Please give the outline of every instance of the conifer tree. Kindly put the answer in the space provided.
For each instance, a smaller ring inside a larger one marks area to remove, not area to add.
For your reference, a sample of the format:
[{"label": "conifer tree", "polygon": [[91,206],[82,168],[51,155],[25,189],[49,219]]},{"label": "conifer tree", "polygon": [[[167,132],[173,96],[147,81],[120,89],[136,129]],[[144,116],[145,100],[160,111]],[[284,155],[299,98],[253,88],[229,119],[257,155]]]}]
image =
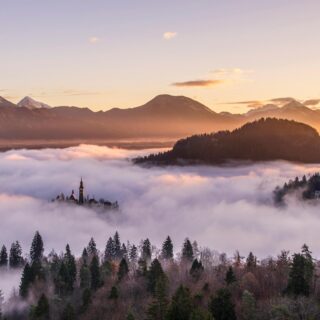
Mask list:
[{"label": "conifer tree", "polygon": [[33,319],[46,320],[50,319],[49,310],[49,303],[47,298],[43,293],[40,297],[38,302],[36,306],[32,312],[32,314],[31,318]]},{"label": "conifer tree", "polygon": [[229,266],[229,267],[226,273],[225,281],[227,285],[231,285],[232,283],[236,282],[236,277],[233,270],[232,266]]},{"label": "conifer tree", "polygon": [[128,274],[129,273],[129,269],[126,261],[123,257],[119,265],[118,276],[118,281],[120,281],[125,278]]},{"label": "conifer tree", "polygon": [[89,241],[87,249],[88,255],[92,256],[97,255],[97,249],[95,239],[94,241],[93,237],[91,237],[90,241]]},{"label": "conifer tree", "polygon": [[117,287],[113,286],[112,287],[110,291],[109,298],[111,300],[117,300],[119,296]]},{"label": "conifer tree", "polygon": [[155,290],[153,296],[153,300],[149,306],[147,312],[147,320],[164,320],[166,316],[169,301],[168,300],[167,286],[167,282],[165,277],[159,277],[156,283]]},{"label": "conifer tree", "polygon": [[152,254],[151,249],[151,244],[149,239],[148,238],[143,241],[142,246],[141,258],[147,262],[148,263],[151,259]]},{"label": "conifer tree", "polygon": [[20,285],[19,289],[19,293],[21,297],[27,297],[29,288],[31,284],[34,280],[34,276],[33,271],[29,264],[27,262],[22,273]]},{"label": "conifer tree", "polygon": [[91,289],[93,290],[97,290],[101,285],[101,277],[100,273],[99,260],[97,256],[95,255],[94,255],[91,262],[90,267],[91,285]]},{"label": "conifer tree", "polygon": [[120,260],[122,258],[121,245],[119,233],[116,230],[116,232],[113,239],[114,247],[115,253],[114,251],[115,257],[115,259]]},{"label": "conifer tree", "polygon": [[197,280],[199,279],[201,275],[204,270],[204,268],[201,261],[199,263],[198,259],[195,259],[192,264],[190,271],[190,274],[193,278]]},{"label": "conifer tree", "polygon": [[166,277],[161,264],[158,259],[154,259],[151,264],[150,267],[150,268],[147,272],[148,286],[148,290],[153,293],[155,292],[156,285],[157,283],[160,279],[165,279]]},{"label": "conifer tree", "polygon": [[76,277],[76,267],[75,258],[72,254],[70,248],[71,247],[67,244],[66,248],[66,252],[64,256],[64,263],[66,271],[66,280],[67,290],[69,291],[73,291],[74,281],[75,283]]},{"label": "conifer tree", "polygon": [[226,289],[219,289],[215,297],[212,297],[209,303],[209,309],[213,316],[215,320],[236,320],[235,307],[231,299],[231,295],[229,291]]},{"label": "conifer tree", "polygon": [[192,300],[189,289],[181,285],[180,285],[172,298],[171,302],[168,308],[167,315],[167,320],[180,320],[189,319],[191,315],[193,309],[193,305]]},{"label": "conifer tree", "polygon": [[115,259],[115,245],[113,240],[110,236],[109,238],[106,245],[104,257],[104,261],[110,261]]},{"label": "conifer tree", "polygon": [[0,268],[3,267],[7,267],[8,265],[8,255],[6,247],[3,245],[0,252]]},{"label": "conifer tree", "polygon": [[194,257],[192,244],[188,238],[186,238],[183,245],[182,252],[182,260],[186,262],[192,262]]},{"label": "conifer tree", "polygon": [[162,246],[161,257],[166,260],[174,259],[173,258],[173,244],[171,239],[169,235],[164,242]]},{"label": "conifer tree", "polygon": [[10,249],[9,262],[10,269],[11,268],[18,268],[22,266],[23,262],[22,254],[22,250],[19,242],[17,240],[14,244],[13,242]]},{"label": "conifer tree", "polygon": [[44,247],[42,238],[39,232],[37,230],[36,232],[33,239],[30,250],[30,255],[31,263],[37,262],[41,262],[44,250]]},{"label": "conifer tree", "polygon": [[286,292],[295,296],[302,295],[308,296],[310,292],[310,285],[308,277],[309,277],[308,273],[306,272],[308,269],[308,262],[306,258],[301,254],[294,254],[292,263],[289,274],[288,284]]},{"label": "conifer tree", "polygon": [[129,255],[129,259],[131,264],[136,265],[136,264],[138,260],[138,250],[136,246],[134,245],[132,245],[131,249],[130,247]]},{"label": "conifer tree", "polygon": [[246,267],[247,269],[251,269],[256,267],[256,257],[252,254],[254,253],[250,252],[247,258],[246,263]]},{"label": "conifer tree", "polygon": [[87,248],[84,248],[82,254],[82,256],[81,256],[83,264],[88,264],[89,262],[89,258]]},{"label": "conifer tree", "polygon": [[84,289],[86,288],[90,288],[90,271],[88,265],[85,263],[84,262],[81,266],[80,271],[80,288]]}]

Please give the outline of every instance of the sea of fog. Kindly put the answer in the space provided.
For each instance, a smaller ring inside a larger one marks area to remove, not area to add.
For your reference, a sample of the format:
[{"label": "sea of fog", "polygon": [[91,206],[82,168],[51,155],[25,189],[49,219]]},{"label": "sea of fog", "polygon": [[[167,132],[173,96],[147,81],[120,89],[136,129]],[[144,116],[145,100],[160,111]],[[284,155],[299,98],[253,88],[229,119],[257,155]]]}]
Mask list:
[{"label": "sea of fog", "polygon": [[[19,240],[26,255],[35,231],[39,230],[44,240],[46,253],[54,249],[59,252],[69,243],[73,252],[78,255],[93,235],[99,249],[103,250],[107,240],[117,229],[123,242],[129,241],[138,244],[140,240],[148,237],[154,245],[159,247],[168,234],[173,240],[176,251],[180,250],[183,240],[187,237],[198,242],[200,247],[207,247],[232,255],[236,249],[245,256],[250,250],[260,257],[275,256],[283,249],[298,251],[303,243],[308,243],[315,256],[320,257],[320,206],[303,204],[291,199],[287,207],[280,209],[273,206],[272,193],[275,187],[296,176],[320,171],[320,165],[302,165],[283,162],[274,162],[225,167],[207,166],[161,167],[144,168],[133,164],[130,160],[134,157],[150,153],[150,150],[135,151],[88,145],[62,149],[26,150],[13,150],[0,154],[0,245],[4,244],[9,248],[13,241]],[[119,202],[121,210],[103,214],[78,206],[63,205],[49,201],[60,193],[70,194],[72,189],[77,192],[81,176],[84,181],[86,194],[94,195],[96,199],[103,198]],[[0,276],[0,288],[7,290],[12,286],[12,282]],[[16,284],[20,275],[13,275]]]}]

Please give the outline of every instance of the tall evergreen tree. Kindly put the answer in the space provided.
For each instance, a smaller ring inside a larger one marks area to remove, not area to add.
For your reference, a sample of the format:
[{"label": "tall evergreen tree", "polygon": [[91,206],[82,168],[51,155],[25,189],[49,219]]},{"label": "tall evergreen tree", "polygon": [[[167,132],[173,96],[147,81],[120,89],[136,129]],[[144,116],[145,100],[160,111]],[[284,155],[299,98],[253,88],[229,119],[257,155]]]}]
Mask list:
[{"label": "tall evergreen tree", "polygon": [[36,232],[33,239],[30,250],[30,255],[31,263],[38,262],[40,262],[43,256],[44,248],[42,237],[38,231],[36,231]]},{"label": "tall evergreen tree", "polygon": [[66,270],[66,280],[67,290],[69,291],[73,291],[74,283],[76,279],[77,272],[76,267],[75,258],[72,254],[70,248],[71,247],[67,244],[66,248],[66,252],[64,256],[64,262]]},{"label": "tall evergreen tree", "polygon": [[166,260],[174,259],[173,258],[173,244],[171,239],[169,235],[164,242],[162,246],[161,257]]},{"label": "tall evergreen tree", "polygon": [[307,275],[308,263],[307,259],[302,255],[304,254],[294,254],[292,263],[289,274],[288,284],[286,292],[295,296],[302,295],[308,296],[310,292],[310,290],[309,275]]},{"label": "tall evergreen tree", "polygon": [[99,261],[98,257],[95,255],[94,255],[91,262],[90,267],[91,285],[91,289],[96,290],[100,287],[102,283],[101,278],[100,272]]},{"label": "tall evergreen tree", "polygon": [[11,268],[18,268],[22,266],[23,262],[22,254],[22,250],[19,242],[17,240],[14,244],[13,242],[10,249],[9,262],[10,269]]},{"label": "tall evergreen tree", "polygon": [[186,238],[183,245],[182,252],[182,260],[186,262],[192,262],[194,257],[193,248],[191,243],[189,239],[187,238]]},{"label": "tall evergreen tree", "polygon": [[92,236],[88,244],[87,249],[88,254],[91,256],[97,255],[97,249],[95,240],[93,238]]},{"label": "tall evergreen tree", "polygon": [[161,265],[161,264],[158,259],[154,259],[151,264],[149,269],[147,273],[147,277],[148,281],[147,286],[148,286],[148,290],[153,293],[155,292],[156,285],[158,281],[166,279],[166,277]]},{"label": "tall evergreen tree", "polygon": [[118,276],[118,281],[120,281],[128,275],[129,271],[129,269],[126,261],[123,257],[119,265]]},{"label": "tall evergreen tree", "polygon": [[198,280],[200,277],[204,270],[204,268],[201,261],[198,261],[198,259],[195,259],[192,264],[190,271],[190,275],[196,280]]},{"label": "tall evergreen tree", "polygon": [[3,267],[7,267],[8,265],[8,255],[6,247],[3,245],[0,252],[0,268]]},{"label": "tall evergreen tree", "polygon": [[179,286],[177,290],[173,296],[167,312],[167,320],[181,320],[190,319],[191,314],[193,310],[193,305],[192,300],[189,289],[181,285],[182,286]]},{"label": "tall evergreen tree", "polygon": [[116,230],[116,232],[113,239],[115,254],[115,259],[120,260],[122,257],[121,245],[119,233]]},{"label": "tall evergreen tree", "polygon": [[236,277],[233,270],[232,266],[229,266],[229,267],[226,273],[225,280],[225,281],[227,285],[231,285],[232,283],[236,282]]},{"label": "tall evergreen tree", "polygon": [[49,303],[47,298],[43,293],[40,297],[38,302],[36,306],[31,313],[31,317],[32,319],[41,320],[46,320],[50,319],[49,308]]},{"label": "tall evergreen tree", "polygon": [[246,263],[246,267],[247,269],[251,269],[256,267],[256,257],[252,254],[254,253],[250,252],[247,258]]},{"label": "tall evergreen tree", "polygon": [[149,306],[147,312],[147,320],[162,320],[166,319],[167,310],[169,301],[168,300],[167,286],[167,282],[165,277],[161,277],[157,280],[156,284],[155,289],[153,296],[153,300]]},{"label": "tall evergreen tree", "polygon": [[151,244],[149,239],[148,238],[143,241],[142,246],[141,258],[147,262],[148,263],[151,259],[152,254],[151,249]]},{"label": "tall evergreen tree", "polygon": [[19,292],[20,296],[25,298],[26,296],[27,298],[29,288],[32,283],[34,280],[34,275],[33,270],[27,262],[23,270],[20,283]]},{"label": "tall evergreen tree", "polygon": [[115,259],[115,245],[113,240],[110,236],[109,238],[106,245],[104,257],[104,261],[110,261]]},{"label": "tall evergreen tree", "polygon": [[89,306],[92,302],[92,297],[90,289],[86,288],[83,292],[82,294],[82,298],[81,313],[83,313],[87,310]]},{"label": "tall evergreen tree", "polygon": [[212,297],[209,303],[209,309],[213,316],[215,320],[236,320],[235,307],[231,299],[231,295],[229,291],[226,289],[219,289],[215,297]]},{"label": "tall evergreen tree", "polygon": [[85,263],[84,262],[81,266],[80,271],[80,288],[84,289],[86,288],[90,288],[90,271],[88,265]]},{"label": "tall evergreen tree", "polygon": [[136,264],[138,260],[138,250],[136,246],[134,245],[132,245],[129,252],[129,260],[131,264],[136,265]]}]

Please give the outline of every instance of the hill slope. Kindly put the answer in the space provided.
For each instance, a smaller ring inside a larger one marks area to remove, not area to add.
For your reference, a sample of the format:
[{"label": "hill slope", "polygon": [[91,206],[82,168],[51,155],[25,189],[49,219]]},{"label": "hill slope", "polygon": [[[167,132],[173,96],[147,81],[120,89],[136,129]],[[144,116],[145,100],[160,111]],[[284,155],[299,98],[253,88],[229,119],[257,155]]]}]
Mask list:
[{"label": "hill slope", "polygon": [[320,137],[316,130],[307,125],[293,121],[268,118],[249,123],[231,132],[227,131],[223,131],[213,134],[196,135],[178,141],[174,146],[172,150],[167,152],[142,158],[136,159],[136,163],[173,164],[186,163],[190,162],[211,163],[213,164],[226,162],[230,160],[245,161],[258,161],[281,160],[293,161],[310,163],[315,162],[320,162]]}]

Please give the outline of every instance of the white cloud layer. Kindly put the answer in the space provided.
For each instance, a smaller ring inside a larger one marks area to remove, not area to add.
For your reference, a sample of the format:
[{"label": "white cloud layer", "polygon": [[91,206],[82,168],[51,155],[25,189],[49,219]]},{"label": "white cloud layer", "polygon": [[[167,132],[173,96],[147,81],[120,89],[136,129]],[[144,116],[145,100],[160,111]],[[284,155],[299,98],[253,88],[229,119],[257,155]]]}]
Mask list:
[{"label": "white cloud layer", "polygon": [[[92,236],[96,239],[98,247],[103,250],[108,237],[118,230],[123,241],[129,240],[138,244],[141,239],[149,237],[152,243],[159,247],[168,234],[172,237],[176,251],[180,250],[184,238],[188,237],[192,240],[197,240],[200,246],[206,246],[231,255],[237,248],[245,256],[251,250],[260,257],[278,254],[282,248],[297,251],[305,241],[318,258],[320,254],[320,239],[318,235],[320,227],[319,206],[296,203],[292,200],[286,209],[275,208],[272,204],[272,190],[278,185],[284,183],[287,179],[320,170],[320,166],[306,166],[281,162],[263,163],[243,166],[227,167],[209,167],[205,166],[191,167],[145,168],[133,165],[128,159],[147,151],[131,151],[83,145],[67,149],[17,150],[0,153],[0,245],[5,244],[8,248],[14,240],[20,240],[25,254],[29,250],[34,231],[39,230],[44,239],[46,253],[53,248],[59,253],[69,243],[73,252],[79,254]],[[104,197],[112,201],[118,200],[122,209],[118,212],[101,215],[91,210],[52,203],[48,201],[62,191],[68,195],[72,189],[77,189],[81,175],[85,183],[85,191],[97,198]],[[3,284],[0,278],[0,289]]]}]

